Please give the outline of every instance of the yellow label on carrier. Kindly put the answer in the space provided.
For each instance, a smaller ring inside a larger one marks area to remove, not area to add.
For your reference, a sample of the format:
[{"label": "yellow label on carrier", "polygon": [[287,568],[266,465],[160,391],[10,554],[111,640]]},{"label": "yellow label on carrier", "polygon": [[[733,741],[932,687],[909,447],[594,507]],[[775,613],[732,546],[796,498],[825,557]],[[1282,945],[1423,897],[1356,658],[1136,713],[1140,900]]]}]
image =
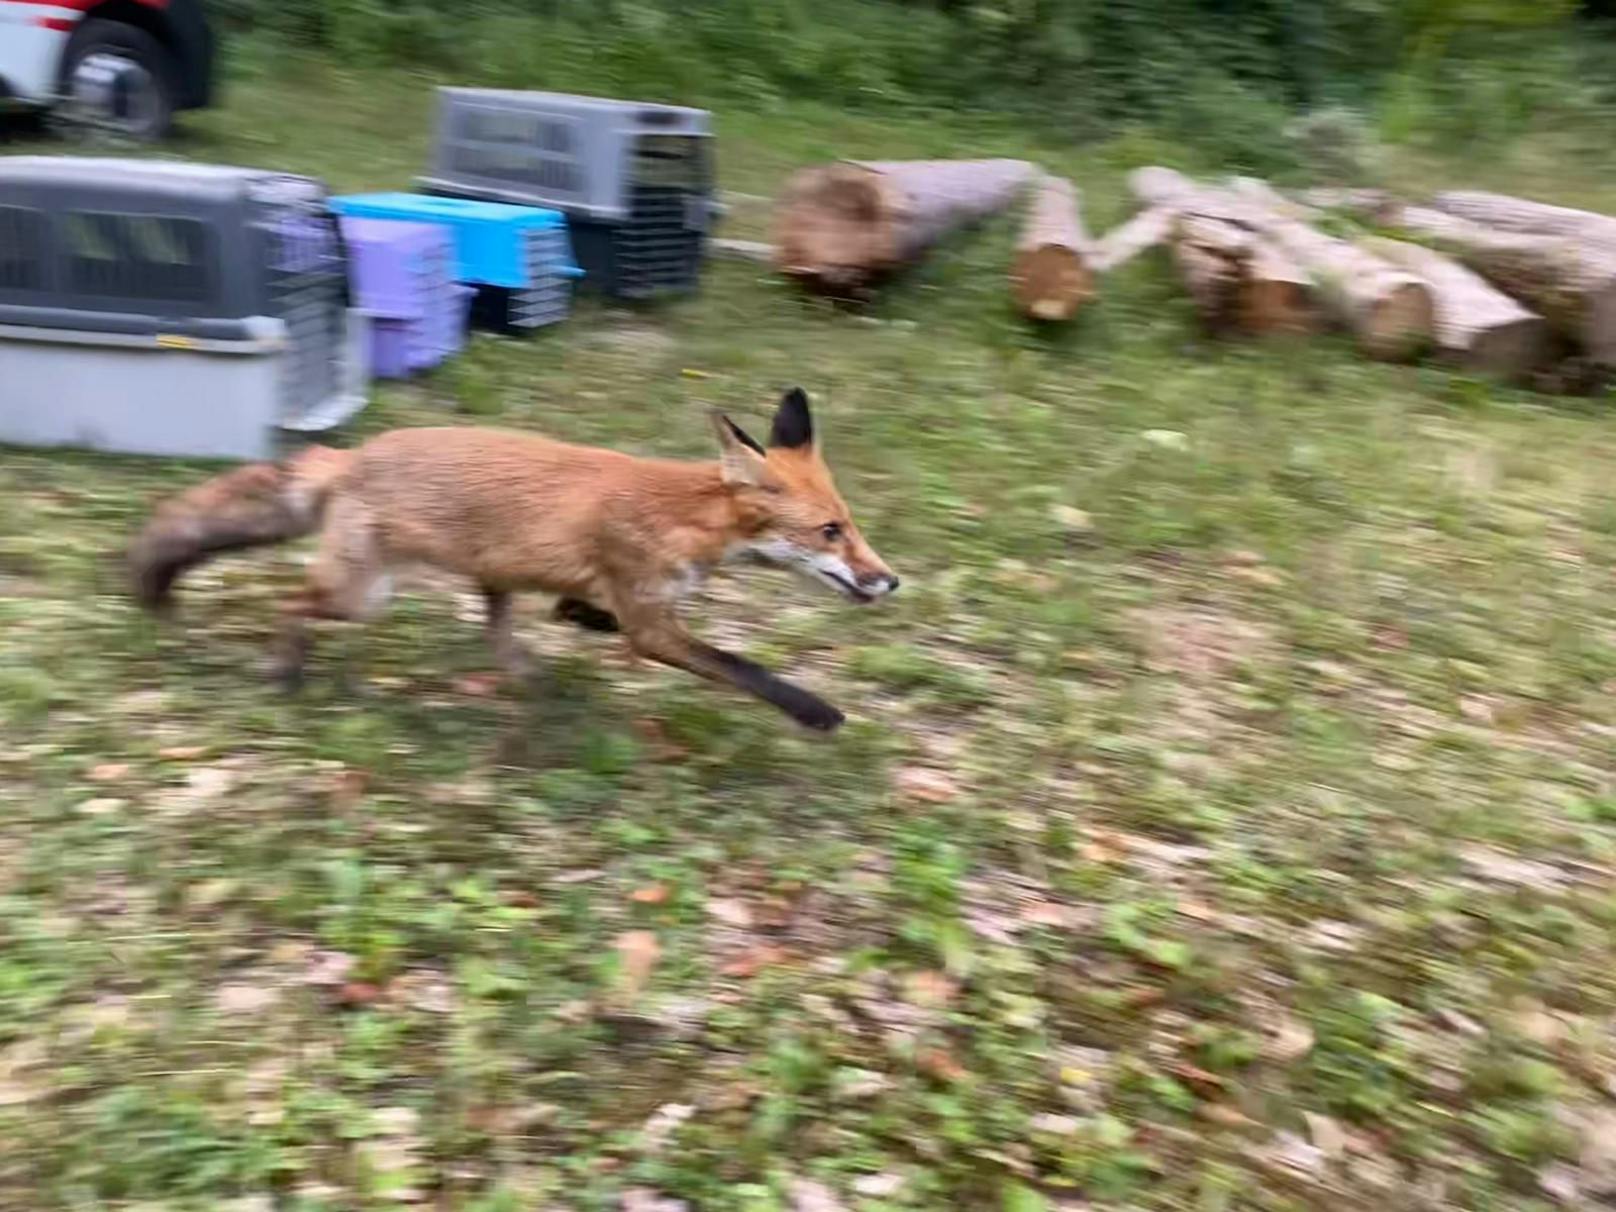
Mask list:
[{"label": "yellow label on carrier", "polygon": [[155,343],[161,348],[191,350],[197,349],[197,342],[192,338],[178,334],[157,334]]}]

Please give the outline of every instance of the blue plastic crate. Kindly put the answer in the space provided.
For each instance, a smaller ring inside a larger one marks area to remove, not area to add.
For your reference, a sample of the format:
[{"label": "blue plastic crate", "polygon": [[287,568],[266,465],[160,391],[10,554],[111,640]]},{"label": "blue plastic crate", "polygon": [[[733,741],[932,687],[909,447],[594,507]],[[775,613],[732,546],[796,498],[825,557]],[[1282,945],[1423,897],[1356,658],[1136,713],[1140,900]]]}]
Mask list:
[{"label": "blue plastic crate", "polygon": [[[458,281],[518,290],[543,286],[545,277],[578,278],[583,273],[573,261],[565,214],[551,209],[398,192],[340,196],[330,199],[331,209],[345,216],[439,223],[454,231]],[[535,248],[545,249],[547,265],[536,266]]]}]

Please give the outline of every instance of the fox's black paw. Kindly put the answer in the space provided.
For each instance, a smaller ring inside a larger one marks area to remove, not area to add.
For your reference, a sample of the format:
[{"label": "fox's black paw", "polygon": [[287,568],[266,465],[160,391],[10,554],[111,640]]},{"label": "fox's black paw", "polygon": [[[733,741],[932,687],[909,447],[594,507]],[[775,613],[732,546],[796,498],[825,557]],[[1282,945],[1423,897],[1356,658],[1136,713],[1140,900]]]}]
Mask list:
[{"label": "fox's black paw", "polygon": [[831,732],[840,727],[845,721],[845,714],[828,702],[810,696],[809,701],[796,705],[791,713],[798,722],[809,728],[823,732]]}]

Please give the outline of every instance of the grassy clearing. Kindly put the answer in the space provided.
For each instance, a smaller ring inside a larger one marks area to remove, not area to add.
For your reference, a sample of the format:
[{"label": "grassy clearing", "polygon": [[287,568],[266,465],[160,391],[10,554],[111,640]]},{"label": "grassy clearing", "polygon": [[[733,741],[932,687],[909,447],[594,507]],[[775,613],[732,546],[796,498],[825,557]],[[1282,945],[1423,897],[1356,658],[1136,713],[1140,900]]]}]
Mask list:
[{"label": "grassy clearing", "polygon": [[[111,554],[153,499],[202,473],[174,463],[6,450],[0,473],[0,1207],[347,1210],[418,1199],[453,1208],[805,1208],[816,1181],[860,1209],[1104,1207],[1529,1209],[1608,1180],[1616,1070],[1616,746],[1616,434],[1603,405],[1508,392],[1433,369],[1366,365],[1335,340],[1258,348],[1205,346],[1159,267],[1131,267],[1070,334],[1032,335],[1007,312],[1002,276],[1012,235],[1002,224],[947,252],[861,317],[805,301],[752,267],[718,263],[701,298],[645,313],[582,305],[573,323],[528,343],[488,339],[428,381],[383,390],[361,427],[487,420],[646,452],[704,455],[703,406],[757,412],[789,381],[815,392],[831,459],[866,532],[907,583],[891,609],[854,611],[767,573],[715,581],[704,628],[828,692],[854,719],[834,741],[808,739],[761,707],[625,661],[612,641],[550,626],[532,602],[522,628],[548,659],[537,688],[495,687],[470,603],[436,581],[400,598],[383,627],[326,638],[301,698],[277,698],[258,676],[277,593],[296,580],[296,553],[223,563],[194,578],[178,628],[153,626],[121,598]],[[305,65],[241,79],[226,108],[197,122],[186,153],[323,173],[341,188],[404,186],[425,155],[427,81]],[[791,165],[830,155],[1031,154],[1079,179],[1101,231],[1121,212],[1120,169],[1176,153],[1138,137],[1078,151],[1030,145],[1011,130],[783,110],[722,120],[725,185],[763,195]],[[1555,193],[1616,208],[1616,178],[1567,178]],[[1530,161],[1503,155],[1466,178],[1504,185]]]}]

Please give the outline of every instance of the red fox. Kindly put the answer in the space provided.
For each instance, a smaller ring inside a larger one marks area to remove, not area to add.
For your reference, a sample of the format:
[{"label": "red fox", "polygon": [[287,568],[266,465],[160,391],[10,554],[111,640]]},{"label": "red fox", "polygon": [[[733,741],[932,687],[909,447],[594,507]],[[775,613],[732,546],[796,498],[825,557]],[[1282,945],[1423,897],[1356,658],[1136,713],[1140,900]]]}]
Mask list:
[{"label": "red fox", "polygon": [[744,658],[693,639],[677,619],[676,606],[716,565],[744,558],[790,568],[858,603],[871,603],[897,590],[900,580],[862,538],[821,456],[806,392],[794,387],[778,402],[767,449],[720,412],[712,417],[721,455],[717,462],[674,462],[561,443],[535,435],[468,427],[402,429],[386,432],[348,452],[315,446],[280,464],[254,464],[227,472],[160,505],[127,552],[134,594],[148,609],[164,610],[182,573],[219,554],[320,533],[319,547],[303,589],[284,603],[273,665],[286,685],[299,685],[310,642],[311,619],[363,620],[374,616],[389,596],[394,569],[424,563],[468,576],[486,598],[486,633],[499,664],[513,673],[525,672],[527,660],[511,632],[511,594],[528,589],[557,594],[557,616],[593,629],[622,632],[635,653],[753,693],[812,729],[831,730],[844,721],[836,707]]}]

